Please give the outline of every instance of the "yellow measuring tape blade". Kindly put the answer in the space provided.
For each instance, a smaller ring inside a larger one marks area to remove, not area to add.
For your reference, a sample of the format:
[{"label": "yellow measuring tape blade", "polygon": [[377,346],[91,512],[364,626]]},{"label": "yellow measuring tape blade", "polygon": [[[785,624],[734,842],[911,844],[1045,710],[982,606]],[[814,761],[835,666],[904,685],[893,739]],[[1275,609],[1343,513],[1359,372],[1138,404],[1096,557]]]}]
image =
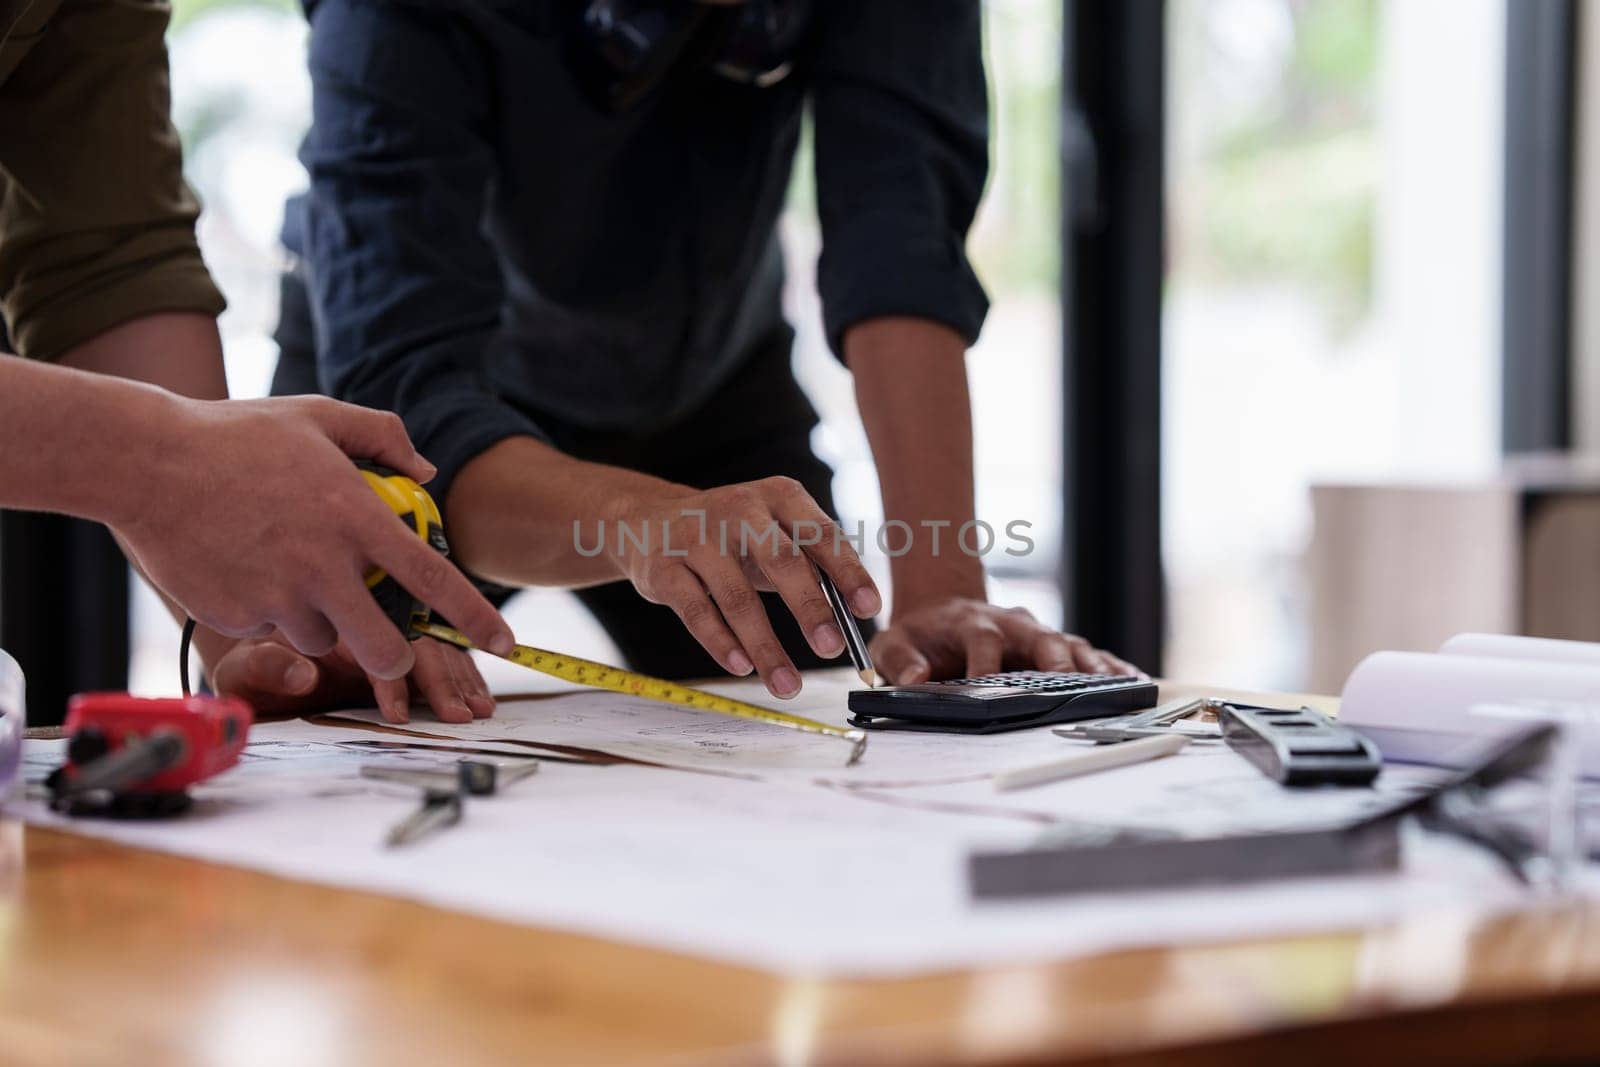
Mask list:
[{"label": "yellow measuring tape blade", "polygon": [[[794,730],[842,739],[853,745],[847,765],[854,764],[861,758],[867,743],[865,731],[820,722],[577,657],[518,644],[511,654],[504,658],[523,667],[573,683]],[[413,631],[465,649],[476,648],[460,631],[436,623],[419,621],[412,624]]]}]

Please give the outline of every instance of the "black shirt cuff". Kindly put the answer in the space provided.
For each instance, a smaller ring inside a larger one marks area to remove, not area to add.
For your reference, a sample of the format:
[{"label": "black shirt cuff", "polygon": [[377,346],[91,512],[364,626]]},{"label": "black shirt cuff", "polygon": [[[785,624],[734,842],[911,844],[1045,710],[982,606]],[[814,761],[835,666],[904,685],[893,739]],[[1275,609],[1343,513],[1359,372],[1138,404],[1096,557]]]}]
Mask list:
[{"label": "black shirt cuff", "polygon": [[825,243],[817,271],[827,339],[837,357],[843,359],[843,335],[856,323],[884,316],[914,317],[943,323],[960,333],[970,346],[977,341],[990,304],[958,238],[910,220],[894,220],[873,224],[855,224]]},{"label": "black shirt cuff", "polygon": [[548,436],[530,419],[498,398],[471,388],[456,388],[436,393],[423,402],[409,407],[402,412],[407,429],[418,451],[438,468],[438,474],[426,487],[444,513],[447,536],[450,526],[446,502],[455,479],[469,462],[500,441],[516,436],[528,436],[548,442]]}]

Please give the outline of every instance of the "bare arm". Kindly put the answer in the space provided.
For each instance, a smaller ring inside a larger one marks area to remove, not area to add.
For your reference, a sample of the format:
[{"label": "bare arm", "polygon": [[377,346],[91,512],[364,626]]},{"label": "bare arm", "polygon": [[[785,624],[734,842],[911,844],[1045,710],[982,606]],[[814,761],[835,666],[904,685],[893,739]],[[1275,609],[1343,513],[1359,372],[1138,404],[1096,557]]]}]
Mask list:
[{"label": "bare arm", "polygon": [[139,473],[147,459],[152,426],[170,425],[176,416],[176,399],[157,389],[0,355],[0,502],[10,508],[56,512],[117,525],[137,514]]},{"label": "bare arm", "polygon": [[898,0],[856,0],[818,8],[812,89],[818,212],[824,239],[817,277],[828,341],[854,374],[860,409],[879,471],[886,519],[908,523],[915,536],[910,551],[893,561],[894,619],[873,641],[875,667],[901,684],[1016,667],[1120,669],[1116,660],[1039,624],[1024,611],[987,605],[981,560],[960,550],[959,531],[974,518],[972,430],[964,362],[965,347],[979,335],[988,300],[964,249],[988,172],[988,96],[982,51],[981,5],[965,0],[919,0],[912,26]]},{"label": "bare arm", "polygon": [[444,502],[453,551],[464,567],[482,578],[509,586],[548,586],[580,588],[622,579],[627,575],[613,554],[580,552],[577,544],[592,545],[602,522],[609,528],[622,517],[627,500],[691,495],[692,489],[625,469],[577,460],[535,438],[518,436],[497,443],[464,466]]},{"label": "bare arm", "polygon": [[1019,608],[1004,609],[986,603],[980,538],[969,536],[964,549],[960,538],[962,526],[975,519],[972,429],[963,337],[945,325],[923,319],[886,317],[864,321],[845,333],[844,353],[855,380],[858,403],[878,469],[885,519],[905,521],[914,533],[911,550],[892,560],[894,616],[889,627],[873,638],[874,665],[890,679],[903,685],[958,674],[977,676],[1008,669],[1078,670],[1111,673],[1136,673],[1134,668],[1077,636],[1058,633]]},{"label": "bare arm", "polygon": [[[491,712],[493,705],[469,659],[450,649],[409,645],[374,606],[358,578],[366,565],[349,553],[353,541],[366,541],[369,565],[380,541],[406,556],[395,576],[457,622],[454,611],[481,633],[480,642],[511,642],[503,622],[452,566],[405,533],[365,487],[347,457],[377,459],[426,481],[433,468],[415,452],[395,417],[314,397],[252,402],[229,401],[215,320],[202,314],[166,313],[136,318],[68,350],[63,361],[96,374],[59,371],[99,389],[114,388],[163,399],[169,410],[138,417],[124,446],[136,468],[113,480],[135,497],[109,524],[133,564],[145,573],[175,616],[212,622],[228,611],[264,614],[271,627],[205,626],[196,631],[196,646],[218,686],[248,696],[259,705],[295,706],[363,699],[360,673],[340,669],[361,664],[384,713],[395,722],[405,720],[411,682],[443,718],[461,720]],[[307,656],[332,656],[314,665],[277,644],[236,644],[235,637],[274,627]],[[164,387],[138,386],[115,378],[133,378]],[[207,522],[208,505],[222,510]],[[341,558],[356,566],[341,574]]]},{"label": "bare arm", "polygon": [[398,679],[410,670],[413,650],[367,595],[361,575],[369,566],[381,566],[484,643],[510,644],[510,635],[497,614],[441,556],[401,529],[349,462],[351,456],[374,459],[426,480],[433,468],[415,452],[396,417],[315,398],[256,401],[199,401],[111,376],[146,375],[178,388],[220,391],[221,367],[214,326],[201,315],[152,315],[107,331],[68,352],[66,359],[105,373],[17,364],[11,372],[42,392],[5,391],[11,422],[2,484],[18,494],[17,506],[51,507],[107,522],[154,585],[209,627],[236,638],[277,629],[308,655],[327,652],[342,636],[361,665],[379,678]]},{"label": "bare arm", "polygon": [[777,589],[818,655],[831,658],[844,650],[843,638],[817,582],[812,564],[827,570],[858,616],[876,615],[882,601],[851,546],[835,534],[834,524],[798,483],[786,478],[771,478],[701,491],[619,468],[578,461],[530,437],[508,437],[463,466],[447,498],[447,520],[460,561],[472,572],[506,584],[580,586],[626,578],[650,601],[670,606],[700,643],[730,674],[745,675],[755,668],[775,695],[788,698],[800,691],[801,679],[774,633],[757,590]]},{"label": "bare arm", "polygon": [[220,400],[228,397],[221,343],[215,319],[209,314],[169,312],[138,317],[101,333],[65,352],[60,361],[63,366],[151,384],[176,394],[198,400]]},{"label": "bare arm", "polygon": [[[845,334],[845,358],[854,378],[857,400],[879,475],[885,518],[908,522],[916,534],[910,553],[891,559],[896,614],[951,596],[984,599],[984,576],[981,560],[960,551],[955,539],[962,525],[974,519],[973,443],[964,340],[956,331],[939,323],[911,318],[882,318],[864,322]],[[925,521],[939,523],[938,552]]]},{"label": "bare arm", "polygon": [[[65,352],[61,365],[96,374],[151,384],[175,394],[203,400],[225,400],[228,395],[220,337],[214,318],[208,314],[171,312],[137,318],[99,334]],[[235,641],[207,627],[199,627],[193,641],[203,663],[216,664]],[[188,613],[152,581],[152,587],[177,621],[182,622]],[[130,561],[137,567],[135,552],[116,531],[119,523],[108,523]]]}]

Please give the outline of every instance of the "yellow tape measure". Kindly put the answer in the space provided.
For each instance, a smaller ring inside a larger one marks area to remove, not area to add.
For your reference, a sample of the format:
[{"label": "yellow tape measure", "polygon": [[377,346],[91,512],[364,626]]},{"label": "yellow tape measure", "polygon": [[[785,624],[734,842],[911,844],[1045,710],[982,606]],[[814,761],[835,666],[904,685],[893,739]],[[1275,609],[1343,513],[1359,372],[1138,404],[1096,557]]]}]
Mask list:
[{"label": "yellow tape measure", "polygon": [[[824,723],[593,661],[524,645],[517,645],[505,659],[532,670],[573,683],[659,701],[696,710],[706,711],[809,733],[837,737],[851,743],[852,749],[847,765],[857,763],[865,749],[868,740],[864,731]],[[417,619],[412,622],[412,631],[467,649],[476,647],[459,631],[433,622]]]},{"label": "yellow tape measure", "polygon": [[[858,762],[868,742],[863,730],[831,725],[595,662],[519,644],[507,658],[510,662],[570,682],[799,731],[844,739],[853,745],[848,764]],[[413,532],[443,554],[449,554],[439,511],[427,491],[411,479],[385,468],[363,463],[362,472],[369,485]],[[458,630],[432,622],[425,607],[379,569],[369,573],[366,581],[386,613],[402,631],[429,636],[465,649],[476,647]]]}]

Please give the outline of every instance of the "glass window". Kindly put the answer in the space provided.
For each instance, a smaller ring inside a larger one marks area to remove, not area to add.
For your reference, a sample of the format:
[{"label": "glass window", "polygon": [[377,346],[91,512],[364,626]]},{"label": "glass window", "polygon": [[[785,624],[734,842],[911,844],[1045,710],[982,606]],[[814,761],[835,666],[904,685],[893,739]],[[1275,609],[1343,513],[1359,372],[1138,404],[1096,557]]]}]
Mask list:
[{"label": "glass window", "polygon": [[1164,551],[1171,603],[1167,675],[1290,690],[1302,683],[1307,655],[1307,590],[1301,564],[1310,534],[1309,486],[1327,480],[1458,475],[1487,469],[1497,458],[1504,13],[1497,0],[1170,0],[1169,9],[1168,154],[1169,271],[1164,310]]},{"label": "glass window", "polygon": [[[984,29],[991,109],[991,174],[968,247],[993,304],[981,337],[967,360],[973,401],[978,517],[1002,533],[1013,520],[1029,521],[1035,548],[1023,557],[997,551],[986,557],[992,598],[1027,607],[1044,620],[1059,621],[1062,606],[1055,578],[1060,539],[1060,393],[1059,226],[1057,137],[1060,75],[1061,0],[986,0]],[[819,243],[809,151],[802,153],[783,226],[789,283],[785,307],[799,334],[795,351],[796,372],[823,418],[814,445],[836,471],[836,504],[847,522],[864,521],[870,534],[882,517],[875,471],[854,401],[850,376],[826,346],[814,282]],[[881,584],[887,582],[888,562],[869,537],[865,556]],[[1000,545],[1014,545],[1001,534]]]}]

